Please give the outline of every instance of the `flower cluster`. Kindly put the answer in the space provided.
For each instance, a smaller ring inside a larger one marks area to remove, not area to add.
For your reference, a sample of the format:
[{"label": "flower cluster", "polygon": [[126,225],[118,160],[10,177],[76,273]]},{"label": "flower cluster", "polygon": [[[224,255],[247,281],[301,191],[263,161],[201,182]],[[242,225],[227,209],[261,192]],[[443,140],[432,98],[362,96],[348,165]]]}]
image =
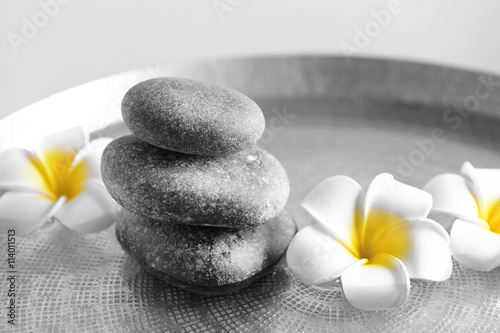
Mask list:
[{"label": "flower cluster", "polygon": [[[326,179],[313,188],[301,205],[314,219],[315,223],[300,230],[291,241],[287,253],[287,262],[291,271],[306,285],[322,288],[329,288],[340,283],[347,301],[354,306],[364,310],[377,310],[390,309],[402,306],[408,298],[410,289],[410,279],[419,279],[431,281],[444,281],[452,275],[452,256],[461,264],[469,268],[482,271],[491,271],[500,265],[500,169],[474,169],[468,161],[462,166],[461,175],[445,174],[436,176],[425,185],[423,190],[398,182],[390,174],[381,174],[374,178],[365,193],[358,183],[346,176],[337,176]],[[449,235],[441,225],[427,217],[431,210],[451,214],[455,219]]]}]

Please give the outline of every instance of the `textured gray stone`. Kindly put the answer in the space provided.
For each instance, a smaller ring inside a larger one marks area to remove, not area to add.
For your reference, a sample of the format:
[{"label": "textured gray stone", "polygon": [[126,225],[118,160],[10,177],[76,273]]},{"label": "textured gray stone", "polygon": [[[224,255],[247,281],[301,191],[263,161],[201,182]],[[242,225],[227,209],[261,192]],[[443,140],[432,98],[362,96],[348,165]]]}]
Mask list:
[{"label": "textured gray stone", "polygon": [[102,155],[101,170],[105,186],[114,199],[124,207],[136,213],[160,220],[175,221],[179,223],[198,225],[207,225],[236,228],[260,224],[275,216],[285,206],[289,193],[289,184],[286,172],[277,159],[267,152],[255,146],[241,152],[225,156],[197,156],[173,152],[152,146],[133,135],[117,138],[109,144]]},{"label": "textured gray stone", "polygon": [[255,227],[239,229],[191,226],[154,220],[123,209],[119,212],[116,227],[117,239],[125,250],[148,270],[159,278],[170,284],[199,293],[216,294],[230,293],[245,287],[269,271],[280,261],[296,231],[296,226],[290,215],[285,210],[266,223]]},{"label": "textured gray stone", "polygon": [[248,97],[234,90],[217,85],[183,78],[155,78],[140,83],[132,87],[126,94],[122,102],[122,113],[124,121],[130,130],[141,139],[153,145],[170,150],[189,154],[202,155],[223,155],[233,153],[251,147],[261,136],[265,127],[265,122],[262,112],[256,103]]}]

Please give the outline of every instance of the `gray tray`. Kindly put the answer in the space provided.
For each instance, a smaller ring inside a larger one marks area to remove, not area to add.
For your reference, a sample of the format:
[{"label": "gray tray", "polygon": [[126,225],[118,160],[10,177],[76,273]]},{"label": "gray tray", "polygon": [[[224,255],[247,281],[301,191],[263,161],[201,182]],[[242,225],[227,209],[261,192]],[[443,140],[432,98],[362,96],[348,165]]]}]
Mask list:
[{"label": "gray tray", "polygon": [[[154,76],[184,76],[226,85],[248,94],[260,105],[266,116],[267,128],[260,145],[275,155],[287,169],[291,184],[291,194],[287,207],[301,227],[312,222],[299,207],[300,201],[313,186],[326,177],[338,174],[348,175],[366,187],[374,176],[382,172],[392,173],[398,179],[419,187],[434,175],[445,172],[457,172],[466,159],[478,167],[500,167],[500,87],[492,86],[490,96],[481,100],[478,95],[487,91],[480,80],[500,81],[500,77],[445,67],[395,61],[325,57],[282,57],[277,58],[244,59],[156,66],[112,77],[109,81],[110,101],[119,100],[132,83]],[[292,332],[313,331],[336,332],[423,331],[427,332],[488,331],[500,330],[500,268],[488,273],[471,271],[455,263],[452,278],[439,284],[413,281],[409,301],[401,308],[389,311],[365,312],[352,307],[344,299],[340,289],[324,292],[305,287],[292,276],[284,263],[248,288],[229,296],[205,296],[193,294],[167,285],[148,274],[121,249],[114,234],[114,226],[98,234],[82,235],[63,228],[54,220],[28,238],[17,238],[17,329],[21,331],[44,332],[178,332],[261,331]],[[443,143],[436,143],[432,152],[422,152],[414,140],[430,140],[434,129],[443,129],[448,139]],[[7,280],[0,278],[0,332],[9,329],[5,317]],[[116,136],[125,132],[122,126],[101,126],[94,136],[107,135]],[[480,102],[467,118],[456,118],[459,105]],[[115,114],[114,106],[102,105],[101,116]],[[98,128],[99,119],[84,124],[93,131]],[[1,241],[0,253],[6,254],[6,241]],[[4,120],[15,124],[16,117]]]}]

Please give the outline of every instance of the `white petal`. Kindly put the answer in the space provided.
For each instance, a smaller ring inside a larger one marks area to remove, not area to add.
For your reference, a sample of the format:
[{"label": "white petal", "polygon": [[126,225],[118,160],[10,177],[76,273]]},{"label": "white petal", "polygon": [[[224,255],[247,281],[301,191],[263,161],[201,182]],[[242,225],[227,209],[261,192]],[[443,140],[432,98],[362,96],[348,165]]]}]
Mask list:
[{"label": "white petal", "polygon": [[6,230],[11,229],[15,229],[17,234],[21,236],[26,235],[35,230],[40,225],[48,219],[48,215],[54,203],[48,200],[44,199],[38,194],[22,192],[7,192],[0,197],[0,228]]},{"label": "white petal", "polygon": [[100,168],[100,164],[101,158],[103,152],[106,147],[113,139],[109,138],[100,138],[90,142],[90,143],[80,150],[74,161],[74,165],[78,165],[80,163],[85,163],[89,172],[89,178],[95,179],[101,181],[102,179]]},{"label": "white petal", "polygon": [[303,282],[308,285],[315,285],[334,280],[348,267],[359,262],[358,258],[352,255],[342,244],[338,242],[320,225],[312,225],[304,228],[297,233],[292,240],[288,248],[286,256],[288,265],[293,273]]},{"label": "white petal", "polygon": [[369,246],[372,240],[377,238],[383,232],[388,229],[393,227],[402,221],[414,218],[425,218],[429,213],[432,206],[432,196],[428,193],[422,190],[408,185],[395,180],[392,175],[384,173],[375,177],[368,188],[365,200],[363,233],[363,243],[365,247]]},{"label": "white petal", "polygon": [[478,217],[479,215],[478,207],[475,199],[464,177],[460,175],[452,174],[442,174],[433,178],[422,188],[433,196],[433,204],[432,209],[438,211],[448,213],[458,217]]},{"label": "white petal", "polygon": [[67,227],[76,231],[89,233],[93,232],[97,232],[106,228],[114,222],[116,211],[116,205],[114,201],[110,196],[102,185],[95,181],[90,180],[84,184],[85,190],[74,199],[66,204],[56,215],[60,222]]},{"label": "white petal", "polygon": [[88,132],[81,127],[75,127],[63,131],[50,134],[40,138],[36,144],[37,149],[36,150],[39,155],[43,155],[43,152],[49,149],[56,148],[60,148],[76,152],[83,148],[89,141],[89,136]]},{"label": "white petal", "polygon": [[313,188],[303,201],[302,205],[312,217],[336,238],[352,249],[357,248],[358,238],[356,228],[356,220],[361,220],[360,202],[363,198],[363,190],[359,184],[347,176],[335,176],[326,179]]},{"label": "white petal", "polygon": [[42,174],[37,168],[38,166],[32,153],[24,149],[11,149],[5,151],[0,154],[0,190],[10,190],[36,192],[44,192],[44,188],[46,187]]},{"label": "white petal", "polygon": [[469,268],[480,271],[490,271],[499,266],[500,266],[500,234],[491,232],[486,222],[479,224],[474,221],[466,221],[459,219],[455,221],[450,234],[452,254],[459,263]]},{"label": "white petal", "polygon": [[500,169],[491,169],[475,168],[467,161],[462,167],[462,174],[466,177],[469,182],[470,189],[473,193],[478,203],[481,218],[488,220],[491,213],[491,207],[496,207],[500,202]]},{"label": "white petal", "polygon": [[383,254],[379,254],[371,260],[369,264],[358,266],[353,266],[345,271],[342,275],[341,280],[344,294],[349,303],[360,309],[369,311],[391,309],[402,306],[408,299],[410,288],[410,282],[408,273],[402,262],[392,256]]},{"label": "white petal", "polygon": [[373,210],[390,212],[398,216],[402,219],[419,218],[426,218],[432,206],[432,196],[424,191],[415,187],[405,184],[395,180],[391,174],[384,173],[375,177],[368,188],[365,200],[365,216],[369,215]]},{"label": "white petal", "polygon": [[409,221],[404,221],[380,236],[374,243],[372,249],[376,253],[388,253],[402,261],[408,271],[410,278],[422,279],[436,281],[443,281],[449,278],[452,272],[452,262],[450,248],[450,240],[448,235],[444,228],[434,221],[427,219],[417,219]]}]

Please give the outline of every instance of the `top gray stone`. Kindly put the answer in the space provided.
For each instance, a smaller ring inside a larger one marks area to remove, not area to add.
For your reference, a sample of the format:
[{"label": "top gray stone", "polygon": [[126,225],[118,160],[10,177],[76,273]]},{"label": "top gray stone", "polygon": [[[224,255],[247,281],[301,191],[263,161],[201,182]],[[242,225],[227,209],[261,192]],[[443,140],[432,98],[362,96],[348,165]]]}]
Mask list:
[{"label": "top gray stone", "polygon": [[265,126],[265,122],[262,112],[256,103],[244,94],[228,88],[217,85],[184,78],[165,78],[152,79],[142,82],[132,87],[126,94],[122,102],[122,113],[125,123],[132,132],[141,139],[155,146],[166,149],[187,154],[217,156],[231,154],[251,147],[262,136]]}]

